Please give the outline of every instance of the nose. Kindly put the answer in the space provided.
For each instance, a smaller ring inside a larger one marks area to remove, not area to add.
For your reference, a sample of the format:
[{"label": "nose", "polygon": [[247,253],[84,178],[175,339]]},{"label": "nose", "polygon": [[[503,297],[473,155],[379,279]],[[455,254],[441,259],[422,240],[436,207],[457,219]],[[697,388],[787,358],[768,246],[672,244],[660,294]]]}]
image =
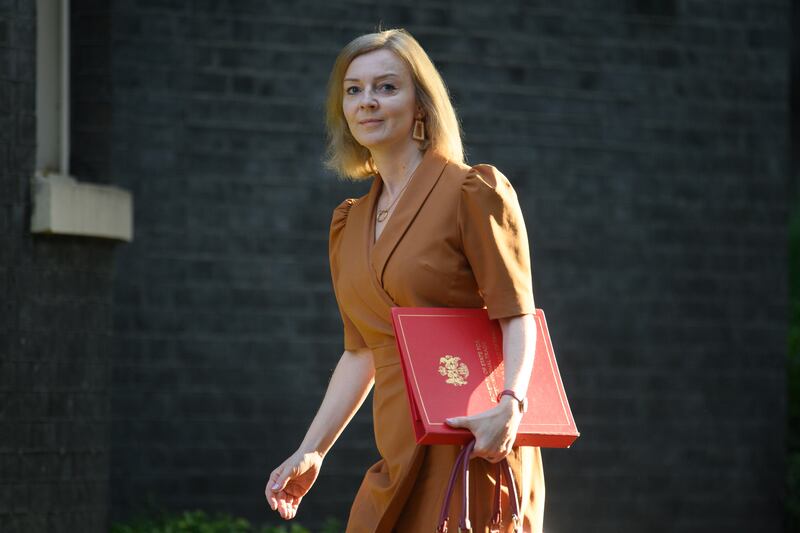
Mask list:
[{"label": "nose", "polygon": [[362,93],[362,97],[360,103],[360,107],[363,109],[374,109],[377,105],[377,101],[374,96],[371,90],[364,90]]}]

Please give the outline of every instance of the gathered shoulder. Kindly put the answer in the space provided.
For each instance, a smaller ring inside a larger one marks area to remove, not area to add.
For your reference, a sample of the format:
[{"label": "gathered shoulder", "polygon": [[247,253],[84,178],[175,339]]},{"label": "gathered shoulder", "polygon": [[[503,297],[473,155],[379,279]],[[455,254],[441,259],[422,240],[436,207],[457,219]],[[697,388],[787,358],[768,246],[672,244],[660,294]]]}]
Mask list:
[{"label": "gathered shoulder", "polygon": [[481,197],[497,197],[516,200],[516,194],[509,180],[498,168],[493,165],[484,163],[480,163],[467,167],[465,164],[462,168],[463,174],[463,178],[461,182],[461,189],[462,201],[475,201]]},{"label": "gathered shoulder", "polygon": [[516,192],[507,177],[493,165],[483,163],[464,168],[465,172],[460,191],[460,200],[458,221],[462,230],[467,221],[512,220],[522,219],[521,210]]},{"label": "gathered shoulder", "polygon": [[333,211],[329,234],[329,250],[332,256],[338,251],[339,245],[344,232],[351,209],[356,206],[366,198],[366,195],[357,199],[349,198],[341,202]]},{"label": "gathered shoulder", "polygon": [[357,198],[348,198],[341,202],[333,211],[331,226],[331,230],[340,229],[345,226],[351,209],[366,199],[367,195]]},{"label": "gathered shoulder", "polygon": [[487,188],[495,190],[498,189],[511,188],[511,184],[504,174],[492,164],[481,163],[471,166],[467,172],[461,189],[478,189]]},{"label": "gathered shoulder", "polygon": [[452,169],[449,174],[454,179],[450,182],[454,185],[458,184],[463,192],[475,191],[483,189],[511,188],[511,184],[504,174],[494,165],[487,163],[479,163],[471,165],[459,162],[448,161]]},{"label": "gathered shoulder", "polygon": [[331,232],[340,229],[345,226],[351,207],[355,204],[357,200],[350,198],[342,202],[334,209],[331,224]]},{"label": "gathered shoulder", "polygon": [[457,221],[461,237],[462,250],[468,259],[491,319],[531,313],[535,310],[532,295],[530,263],[527,233],[521,209],[515,191],[506,176],[494,166],[489,164],[477,164],[466,169],[461,186],[461,194]]}]

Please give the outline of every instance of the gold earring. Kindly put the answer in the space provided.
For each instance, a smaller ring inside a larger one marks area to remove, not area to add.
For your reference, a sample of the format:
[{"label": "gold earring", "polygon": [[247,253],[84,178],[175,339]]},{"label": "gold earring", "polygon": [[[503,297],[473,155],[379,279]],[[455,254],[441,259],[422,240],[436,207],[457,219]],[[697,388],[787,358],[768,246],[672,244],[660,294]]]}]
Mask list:
[{"label": "gold earring", "polygon": [[412,134],[412,139],[420,141],[424,141],[426,137],[425,132],[425,127],[424,122],[420,119],[416,119],[414,125],[413,133]]}]

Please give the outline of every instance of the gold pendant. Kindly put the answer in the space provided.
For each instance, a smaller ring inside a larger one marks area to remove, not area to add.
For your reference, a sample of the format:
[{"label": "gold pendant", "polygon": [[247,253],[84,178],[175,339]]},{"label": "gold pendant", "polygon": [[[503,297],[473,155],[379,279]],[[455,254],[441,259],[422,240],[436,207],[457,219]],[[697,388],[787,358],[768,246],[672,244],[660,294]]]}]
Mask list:
[{"label": "gold pendant", "polygon": [[382,222],[386,219],[388,214],[388,210],[380,210],[378,211],[377,220],[378,222]]}]

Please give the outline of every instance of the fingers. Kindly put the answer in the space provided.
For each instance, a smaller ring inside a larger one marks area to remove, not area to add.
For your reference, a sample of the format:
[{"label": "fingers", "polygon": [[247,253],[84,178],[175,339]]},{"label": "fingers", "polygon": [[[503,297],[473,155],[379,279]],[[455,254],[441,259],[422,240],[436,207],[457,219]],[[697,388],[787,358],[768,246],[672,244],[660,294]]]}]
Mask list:
[{"label": "fingers", "polygon": [[295,497],[288,495],[285,491],[281,491],[278,496],[278,504],[276,509],[281,517],[286,520],[291,520],[296,516],[302,497]]},{"label": "fingers", "polygon": [[486,460],[491,463],[498,463],[512,452],[513,450],[512,446],[510,442],[506,442],[498,446],[496,445],[488,445],[479,441],[477,441],[470,458],[478,457]]},{"label": "fingers", "polygon": [[296,514],[302,497],[295,497],[289,494],[285,491],[282,490],[269,497],[270,502],[270,506],[273,510],[277,511],[282,518],[288,520],[292,519]]},{"label": "fingers", "polygon": [[471,429],[471,421],[469,417],[452,417],[454,418],[449,418],[444,421],[451,427],[458,428]]},{"label": "fingers", "polygon": [[451,427],[467,429],[474,433],[479,433],[476,437],[476,444],[470,456],[470,459],[478,457],[486,460],[492,463],[496,463],[500,461],[512,451],[511,441],[493,442],[489,442],[480,436],[479,428],[479,422],[470,417],[455,417],[444,420]]},{"label": "fingers", "polygon": [[274,490],[271,488],[274,486],[278,476],[279,476],[279,469],[276,469],[271,473],[266,485],[265,490],[265,495],[266,499],[272,510],[276,510],[278,502]]},{"label": "fingers", "polygon": [[271,509],[278,512],[282,518],[288,520],[293,519],[296,515],[302,496],[297,496],[293,494],[294,490],[287,490],[292,480],[298,473],[298,465],[294,462],[290,458],[271,473],[265,489],[265,495]]},{"label": "fingers", "polygon": [[[280,515],[283,519],[288,520],[294,517],[296,513],[296,508],[288,499],[284,498],[280,498],[280,504],[278,510]],[[285,495],[285,493],[282,494]]]},{"label": "fingers", "polygon": [[278,510],[281,506],[281,502],[286,500],[287,496],[285,489],[288,482],[294,469],[289,467],[284,463],[272,472],[266,486],[265,495],[272,510]]},{"label": "fingers", "polygon": [[285,465],[282,465],[274,470],[269,477],[265,490],[265,496],[272,510],[277,510],[279,502],[277,496],[279,490],[283,488],[282,484],[278,481],[283,477],[281,475]]},{"label": "fingers", "polygon": [[284,464],[273,472],[273,476],[271,476],[270,481],[269,489],[275,492],[282,491],[294,472],[295,468],[290,468]]}]

